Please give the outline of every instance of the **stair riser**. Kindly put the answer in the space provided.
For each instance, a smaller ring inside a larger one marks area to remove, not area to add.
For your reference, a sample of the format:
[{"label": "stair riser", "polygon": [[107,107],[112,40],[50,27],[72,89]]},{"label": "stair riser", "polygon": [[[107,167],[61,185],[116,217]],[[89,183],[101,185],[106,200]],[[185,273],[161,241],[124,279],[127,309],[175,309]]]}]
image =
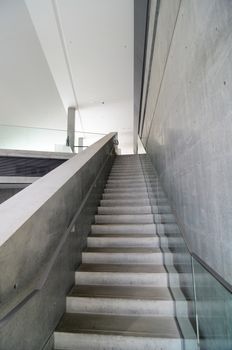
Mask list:
[{"label": "stair riser", "polygon": [[[120,198],[122,199],[105,199],[100,201],[100,205],[103,206],[107,206],[111,207],[118,206],[124,207],[122,206],[138,206],[138,203],[133,199],[124,199]],[[158,199],[156,200],[147,198],[145,199],[141,199],[143,198],[139,197],[139,205],[143,205],[147,206],[151,204],[153,206],[158,206],[158,207],[162,206],[168,207],[168,203],[167,199]]]},{"label": "stair riser", "polygon": [[106,186],[110,186],[108,185],[115,186],[123,186],[127,187],[135,186],[133,187],[139,186],[154,185],[160,185],[158,181],[155,180],[151,181],[139,180],[141,181],[127,180],[108,180],[106,184]]},{"label": "stair riser", "polygon": [[163,189],[154,188],[147,186],[139,187],[141,186],[133,187],[119,187],[115,186],[115,187],[108,186],[104,189],[104,193],[129,193],[134,192],[141,193],[145,192],[154,193],[158,193],[163,194],[165,193],[161,190]]},{"label": "stair riser", "polygon": [[111,200],[116,199],[124,199],[126,200],[133,199],[137,201],[137,206],[139,202],[140,204],[140,199],[149,199],[149,198],[155,201],[156,202],[151,204],[155,204],[161,202],[167,204],[167,200],[165,196],[161,194],[151,194],[144,192],[143,194],[137,193],[103,193],[102,198],[103,199],[107,199]]},{"label": "stair riser", "polygon": [[75,283],[81,285],[105,285],[111,286],[115,285],[120,286],[127,286],[127,285],[140,287],[143,286],[147,286],[166,287],[170,286],[175,287],[181,287],[188,286],[192,287],[192,275],[189,273],[180,273],[182,274],[174,273],[124,273],[119,272],[115,273],[109,272],[81,272],[77,271],[75,274]]},{"label": "stair riser", "polygon": [[[163,254],[161,253],[143,253],[145,254],[137,253],[101,253],[83,252],[82,255],[82,263],[91,264],[153,264],[162,265],[163,263]],[[166,261],[171,260],[173,256],[169,257],[167,253],[166,260]]]},{"label": "stair riser", "polygon": [[141,238],[132,238],[122,237],[124,238],[118,237],[114,238],[114,237],[107,238],[101,237],[100,238],[94,237],[88,237],[88,244],[87,244],[89,248],[92,247],[110,247],[139,247],[152,248],[159,247],[159,237],[145,238],[147,237]]},{"label": "stair riser", "polygon": [[[121,315],[125,314],[130,315],[140,315],[163,316],[175,316],[175,306],[173,300],[142,300],[123,298],[124,299],[116,298],[103,298],[93,297],[95,298],[87,297],[67,297],[66,302],[66,312],[73,313],[85,313],[108,314],[112,314]],[[187,316],[187,302],[178,302],[179,311],[180,311],[179,315]]]},{"label": "stair riser", "polygon": [[82,252],[82,263],[89,264],[148,264],[155,264],[162,265],[164,261],[166,265],[171,265],[174,263],[178,264],[182,264],[187,263],[189,259],[188,255],[184,254],[176,253],[158,253],[160,252],[152,253],[115,253],[93,252]]},{"label": "stair riser", "polygon": [[[130,199],[128,200],[118,199],[120,200],[114,199],[115,200],[105,199],[100,201],[100,205],[104,207],[109,207],[111,208],[116,206],[116,207],[120,206],[118,207],[132,206],[137,207],[138,205],[138,203],[135,201]],[[147,206],[151,205],[150,204],[149,198],[147,198],[139,201],[139,205]]]},{"label": "stair riser", "polygon": [[[135,286],[151,286],[164,287],[168,287],[168,275],[165,273],[133,273],[113,272],[115,273],[109,272],[83,272],[77,271],[75,274],[75,283],[81,285],[109,285],[128,286],[126,285]],[[176,273],[175,276],[172,276],[172,286],[179,286],[179,277]]]},{"label": "stair riser", "polygon": [[146,179],[148,182],[148,180],[155,181],[153,180],[158,180],[158,177],[156,176],[139,175],[138,176],[136,175],[110,175],[108,178],[108,180],[131,180],[138,181]]},{"label": "stair riser", "polygon": [[113,335],[93,334],[69,333],[55,332],[54,340],[55,344],[55,349],[70,350],[101,350],[105,349],[110,350],[139,350],[143,349],[150,350],[180,350],[182,345],[182,339],[172,339],[170,338],[166,339],[143,337],[134,336],[136,337],[127,336]]},{"label": "stair riser", "polygon": [[[111,237],[105,237],[107,238],[101,237],[93,237],[89,236],[87,240],[88,244],[86,245],[90,248],[98,248],[103,247],[107,248],[119,247],[123,248],[124,247],[129,247],[134,248],[132,247],[155,248],[160,247],[167,248],[176,247],[180,247],[184,246],[184,244],[182,240],[178,239],[168,239],[164,237],[159,238],[159,237],[146,238],[146,237],[142,238],[116,237],[117,238]],[[161,239],[161,244],[160,242]]]},{"label": "stair riser", "polygon": [[127,207],[98,207],[98,214],[101,215],[115,215],[132,214],[151,214],[152,212],[151,207],[149,206],[131,207],[129,206]]},{"label": "stair riser", "polygon": [[[113,188],[105,188],[103,193],[105,194],[114,195],[112,196],[118,195],[122,196],[127,195],[137,195],[138,197],[143,196],[154,196],[160,198],[166,198],[166,194],[161,190],[152,189],[148,188],[142,188],[136,187],[138,188],[127,189],[129,188],[123,189],[125,188],[118,188],[118,190]],[[138,206],[139,204],[139,200],[137,204]]]},{"label": "stair riser", "polygon": [[128,225],[92,225],[91,228],[91,232],[94,234],[125,234],[129,233],[130,234],[156,234],[156,232],[161,235],[170,234],[179,234],[180,232],[178,226],[175,224],[156,224],[132,225],[126,224]]},{"label": "stair riser", "polygon": [[151,214],[144,214],[142,215],[96,215],[95,218],[95,223],[98,224],[143,224],[141,223],[148,224],[153,224],[153,215]]},{"label": "stair riser", "polygon": [[94,234],[103,234],[105,233],[114,234],[156,234],[156,228],[155,224],[147,224],[145,225],[92,225],[91,228],[91,232]]},{"label": "stair riser", "polygon": [[161,207],[156,206],[150,207],[152,206],[143,206],[137,207],[133,206],[117,207],[107,207],[101,206],[103,207],[98,207],[98,214],[101,215],[114,215],[133,214],[171,214],[171,208],[168,206],[159,206]]},{"label": "stair riser", "polygon": [[151,186],[145,184],[143,185],[137,184],[139,185],[132,185],[134,184],[129,185],[117,184],[119,185],[114,184],[110,185],[106,184],[104,191],[109,192],[107,191],[115,192],[132,193],[135,191],[138,192],[146,191],[158,193],[165,193],[162,189],[161,187],[155,186],[151,187]]},{"label": "stair riser", "polygon": [[[116,170],[112,170],[110,174],[110,176],[134,176],[135,174],[139,176],[144,176],[144,174],[142,170],[138,171],[127,170],[123,171]],[[151,174],[147,174],[148,177]],[[153,173],[152,175],[154,175]]]},{"label": "stair riser", "polygon": [[98,224],[136,224],[136,223],[140,224],[145,223],[143,224],[147,224],[158,223],[156,224],[165,223],[175,223],[175,218],[173,215],[147,214],[124,214],[120,215],[96,215],[95,218],[95,223]]},{"label": "stair riser", "polygon": [[[132,176],[132,175],[135,176],[144,176],[145,174],[141,168],[112,168],[112,170],[109,175],[111,176],[115,175],[116,172],[118,174],[116,175],[125,176],[123,175],[128,174]],[[146,174],[149,175],[151,174]]]}]

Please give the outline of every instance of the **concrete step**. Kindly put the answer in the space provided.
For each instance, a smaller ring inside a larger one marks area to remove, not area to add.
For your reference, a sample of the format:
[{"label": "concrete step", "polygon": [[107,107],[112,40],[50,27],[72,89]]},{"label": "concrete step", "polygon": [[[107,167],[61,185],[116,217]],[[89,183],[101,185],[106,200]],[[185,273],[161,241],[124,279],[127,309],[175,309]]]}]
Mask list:
[{"label": "concrete step", "polygon": [[183,239],[178,237],[160,237],[153,235],[143,235],[141,238],[141,235],[129,235],[131,234],[123,235],[116,235],[104,234],[102,235],[91,235],[87,237],[87,245],[90,249],[90,247],[130,247],[145,247],[149,248],[156,247],[183,247],[184,243]]},{"label": "concrete step", "polygon": [[[71,313],[85,313],[104,314],[127,315],[135,315],[168,316],[175,316],[175,305],[171,295],[169,289],[164,287],[147,287],[113,286],[102,286],[83,285],[79,286],[75,286],[66,298],[66,312]],[[178,315],[188,316],[188,307],[190,307],[190,301],[187,301],[181,291],[176,288],[176,303],[178,303]]]},{"label": "concrete step", "polygon": [[95,224],[97,225],[91,225],[91,232],[94,234],[106,234],[104,233],[113,234],[156,234],[156,231],[158,235],[172,234],[180,234],[180,232],[179,227],[175,224],[124,224],[101,225]]},{"label": "concrete step", "polygon": [[[139,185],[143,185],[147,183],[148,182],[144,179],[139,180],[123,179],[117,179],[111,180],[113,179],[108,179],[107,183],[108,185],[110,184],[114,185],[112,184],[119,185],[129,185],[134,184],[135,186]],[[153,180],[151,181],[150,179],[149,183],[153,183],[155,184],[159,183],[158,180]]]},{"label": "concrete step", "polygon": [[[105,199],[132,199],[130,198],[139,199],[148,199],[148,193],[144,192],[144,194],[132,193],[103,193],[102,198]],[[138,203],[136,204],[139,204],[139,200]]]},{"label": "concrete step", "polygon": [[139,175],[122,175],[118,174],[120,175],[109,175],[108,180],[136,180],[134,181],[143,180],[158,180],[158,177],[154,175],[155,176]]},{"label": "concrete step", "polygon": [[141,235],[125,235],[112,235],[90,235],[87,239],[87,245],[89,248],[92,247],[145,247],[150,248],[155,247],[159,247],[160,239],[158,236],[150,235],[143,235],[141,238]]},{"label": "concrete step", "polygon": [[141,198],[141,196],[139,196],[139,200],[138,202],[133,199],[134,198],[125,199],[121,198],[117,199],[104,199],[100,201],[100,205],[103,206],[108,206],[112,207],[117,206],[136,206],[141,205],[164,206],[168,207],[168,200],[165,198],[154,199],[147,198]]},{"label": "concrete step", "polygon": [[106,187],[110,187],[114,188],[117,186],[124,188],[129,187],[146,187],[148,186],[152,188],[157,188],[162,189],[162,188],[161,184],[157,181],[154,180],[150,181],[147,180],[143,181],[142,180],[138,181],[132,181],[127,183],[124,181],[118,181],[118,183],[117,184],[116,180],[110,180],[106,182]]},{"label": "concrete step", "polygon": [[139,350],[143,349],[152,350],[182,350],[182,341],[175,319],[172,317],[137,316],[119,315],[78,314],[66,313],[62,318],[54,334],[54,341],[55,349],[60,349],[79,350],[77,349],[100,350],[104,349],[111,350]]},{"label": "concrete step", "polygon": [[113,186],[106,186],[104,190],[104,193],[142,193],[146,192],[153,193],[159,193],[164,195],[164,193],[162,189],[158,187],[154,188],[149,186],[128,187],[124,187],[118,186],[119,187]]},{"label": "concrete step", "polygon": [[161,265],[163,262],[163,254],[159,248],[87,248],[86,251],[82,252],[82,263],[91,264],[89,263],[98,264],[156,264]]},{"label": "concrete step", "polygon": [[92,225],[91,228],[91,232],[94,234],[102,234],[106,233],[115,234],[156,234],[156,225],[154,224],[132,224],[118,225],[114,224],[116,225]]},{"label": "concrete step", "polygon": [[[167,199],[164,195],[160,193],[156,193],[152,194],[147,192],[141,193],[135,193],[132,192],[128,193],[103,193],[102,198],[103,199],[134,199],[137,201],[137,205],[139,205],[140,201],[140,199],[146,199],[148,198],[155,201],[156,204],[158,202],[156,201],[162,200],[162,201],[166,200],[165,204],[166,202],[167,204]],[[152,203],[153,205],[153,202]]]},{"label": "concrete step", "polygon": [[148,224],[152,224],[154,223],[153,218],[153,214],[124,214],[122,215],[95,215],[95,223],[98,224],[143,224],[141,223]]},{"label": "concrete step", "polygon": [[143,264],[139,265],[133,264],[82,264],[79,269],[75,274],[75,281],[77,285],[91,285],[134,286],[144,286],[167,287],[171,283],[172,288],[177,287],[192,286],[192,277],[191,270],[188,264],[186,272],[186,265],[180,265],[177,267],[167,265],[165,269],[163,265],[155,265]]},{"label": "concrete step", "polygon": [[[113,175],[119,176],[117,175],[122,176],[132,176],[136,175],[143,176],[144,174],[145,173],[141,170],[137,171],[131,170],[123,170],[125,171],[121,170],[122,171],[118,170],[111,170],[110,174],[108,175],[112,176],[110,175],[115,176]],[[147,175],[149,175],[148,173]]]},{"label": "concrete step", "polygon": [[184,264],[188,260],[189,256],[186,252],[177,251],[173,252],[170,250],[165,248],[161,251],[159,248],[133,247],[114,247],[108,248],[104,247],[88,248],[82,252],[82,263],[91,264],[89,263],[104,264],[157,264],[159,265],[165,262],[165,264],[170,265],[174,263],[180,264],[180,263]]},{"label": "concrete step", "polygon": [[144,173],[143,169],[140,167],[131,167],[119,166],[115,167],[113,166],[110,173],[111,174],[115,172],[117,172],[123,174],[126,172],[130,172],[136,174],[141,173],[139,172]]},{"label": "concrete step", "polygon": [[155,206],[145,205],[143,206],[117,206],[113,207],[107,206],[102,206],[98,207],[98,214],[103,215],[111,215],[130,214],[151,214],[149,213],[158,214],[171,214],[171,208],[168,206]]},{"label": "concrete step", "polygon": [[[93,285],[130,286],[145,286],[168,287],[168,275],[163,265],[145,265],[137,266],[139,265],[111,264],[82,264],[79,269],[75,274],[75,281],[77,285]],[[176,279],[176,285],[179,286],[179,276],[178,272],[174,272],[172,277]]]},{"label": "concrete step", "polygon": [[105,199],[100,201],[100,205],[106,207],[114,207],[121,206],[119,207],[128,206],[133,206],[137,207],[139,205],[144,206],[148,206],[150,205],[150,201],[148,197],[144,198],[146,199],[139,199],[139,203],[133,199]]},{"label": "concrete step", "polygon": [[122,206],[114,207],[98,207],[98,214],[101,215],[111,215],[130,214],[150,214],[152,213],[152,209],[150,205],[146,206],[128,206],[120,207]]},{"label": "concrete step", "polygon": [[176,222],[175,218],[173,214],[144,214],[140,213],[142,214],[123,214],[113,215],[107,214],[109,215],[95,215],[95,223],[98,224],[139,224],[143,223],[145,224],[158,223],[156,224],[165,223],[174,223]]}]

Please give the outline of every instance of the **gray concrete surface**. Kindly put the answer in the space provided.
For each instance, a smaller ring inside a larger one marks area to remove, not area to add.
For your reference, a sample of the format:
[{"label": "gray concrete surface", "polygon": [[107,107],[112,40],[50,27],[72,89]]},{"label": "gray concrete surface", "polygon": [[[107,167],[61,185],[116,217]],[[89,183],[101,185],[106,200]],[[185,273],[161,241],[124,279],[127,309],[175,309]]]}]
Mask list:
[{"label": "gray concrete surface", "polygon": [[[231,185],[232,173],[231,159],[232,153],[232,144],[231,140],[232,124],[231,112],[232,78],[231,62],[232,58],[232,11],[231,2],[226,0],[189,0],[175,1],[161,0],[156,41],[153,57],[152,70],[142,139],[148,153],[157,170],[173,208],[174,208],[189,248],[228,282],[232,284],[232,241],[231,226],[232,189]],[[199,276],[196,280],[199,312],[199,325],[201,336],[201,347],[205,349],[230,349],[232,342],[229,299],[231,294],[221,287],[220,294],[214,291],[219,283],[211,276],[210,293],[207,293],[207,279],[210,275],[206,271],[203,275],[204,287],[199,282]],[[216,312],[215,307],[219,302],[226,306],[227,314],[223,306]]]},{"label": "gray concrete surface", "polygon": [[21,300],[45,278],[44,274],[55,249],[61,240],[89,190],[101,168],[104,164],[102,175],[97,181],[90,194],[61,251],[57,257],[54,264],[42,289],[31,298],[0,330],[0,349],[9,350],[15,349],[22,350],[37,350],[43,347],[52,333],[65,308],[65,296],[74,282],[74,272],[81,259],[80,253],[86,244],[86,237],[89,232],[93,218],[99,204],[100,198],[112,161],[113,134],[109,134],[80,154],[74,157],[4,203],[0,207],[1,226],[0,231],[0,296],[1,304],[0,313],[1,317]]},{"label": "gray concrete surface", "polygon": [[[196,336],[189,320],[189,316],[194,316],[194,310],[191,297],[187,296],[181,291],[182,286],[186,290],[192,288],[192,279],[189,255],[183,245],[183,239],[174,233],[161,239],[153,228],[156,224],[157,217],[150,214],[135,213],[126,212],[128,207],[122,205],[123,213],[117,213],[111,214],[104,212],[95,216],[95,222],[87,239],[87,247],[82,253],[82,263],[76,273],[76,284],[67,297],[66,311],[55,331],[55,349],[92,349],[94,343],[94,349],[115,349],[119,350],[131,348],[135,344],[134,339],[143,336],[143,342],[135,345],[142,349],[169,350],[176,347],[184,350],[196,349]],[[153,167],[147,157],[134,155],[133,157],[123,156],[116,157],[112,170],[122,166],[134,168],[135,176],[138,170],[146,174],[146,179],[150,176],[154,179]],[[175,225],[175,220],[169,207],[169,214],[159,215],[159,223],[161,218],[170,221]],[[175,324],[177,332],[176,337],[182,341],[178,345],[174,342],[171,324]],[[132,187],[127,188],[136,194],[134,200],[139,206],[141,193]],[[121,335],[123,345],[115,341],[114,335]],[[152,223],[153,232],[145,233],[146,226]],[[83,335],[89,344],[82,343]],[[177,271],[176,265],[181,266],[182,271]],[[158,193],[154,190],[153,196],[159,197]],[[181,326],[181,333],[177,321],[177,317]],[[106,186],[110,184],[112,180],[108,180]],[[130,182],[124,180],[126,184],[130,186]],[[100,237],[101,243],[100,247],[98,241]],[[112,210],[116,207],[107,207]],[[145,242],[148,237],[150,242]]]},{"label": "gray concrete surface", "polygon": [[231,227],[232,188],[231,184],[232,174],[231,158],[232,148],[231,136],[232,130],[231,110],[232,78],[231,62],[232,58],[232,36],[231,32],[232,20],[232,13],[231,2],[227,0],[181,0],[178,13],[178,1],[162,0],[160,10],[156,44],[153,56],[152,77],[150,84],[144,132],[142,139],[151,158],[157,169],[165,189],[177,213],[178,218],[183,227],[185,236],[191,249],[216,271],[229,282],[232,283],[232,242]]},{"label": "gray concrete surface", "polygon": [[139,1],[141,0],[134,0],[134,39],[135,37],[134,44],[134,81],[136,82],[134,86],[136,87],[134,90],[134,148],[134,152],[137,153],[138,141],[138,126],[139,120],[140,102],[142,86],[143,72],[143,60],[145,59],[144,55],[145,43],[147,12],[148,0]]}]

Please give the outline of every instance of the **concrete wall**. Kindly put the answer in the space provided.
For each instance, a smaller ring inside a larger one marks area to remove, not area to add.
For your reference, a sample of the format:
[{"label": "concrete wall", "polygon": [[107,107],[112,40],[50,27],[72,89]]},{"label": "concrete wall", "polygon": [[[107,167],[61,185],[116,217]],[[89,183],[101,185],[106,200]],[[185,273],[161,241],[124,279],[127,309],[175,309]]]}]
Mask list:
[{"label": "concrete wall", "polygon": [[[113,143],[113,134],[109,134],[83,152],[72,158],[7,201],[0,206],[1,225],[0,232],[0,349],[9,350],[36,350],[43,349],[54,330],[65,309],[66,295],[74,283],[74,273],[81,261],[81,253],[86,244],[86,238],[94,221],[94,216],[114,158]],[[13,309],[29,294],[37,288],[37,292],[20,308],[12,316],[8,311]],[[73,219],[79,213],[74,223]]]},{"label": "concrete wall", "polygon": [[149,92],[147,102],[142,140],[156,167],[183,228],[186,239],[191,249],[230,283],[232,283],[232,208],[232,137],[232,71],[231,67],[232,57],[232,13],[231,0],[187,0],[177,1],[161,0],[153,56],[151,78],[149,84]]},{"label": "concrete wall", "polygon": [[135,85],[134,94],[134,152],[137,153],[138,141],[138,129],[139,119],[140,105],[142,84],[143,74],[143,66],[145,45],[146,29],[147,15],[148,7],[148,0],[144,0],[142,1],[138,0],[134,0],[134,87]]}]

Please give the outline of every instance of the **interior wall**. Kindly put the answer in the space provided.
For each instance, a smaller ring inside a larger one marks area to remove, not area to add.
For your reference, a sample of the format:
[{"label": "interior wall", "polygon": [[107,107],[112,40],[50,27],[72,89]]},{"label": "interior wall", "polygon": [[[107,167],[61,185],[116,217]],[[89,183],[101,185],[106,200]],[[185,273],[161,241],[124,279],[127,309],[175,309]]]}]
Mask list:
[{"label": "interior wall", "polygon": [[172,0],[161,0],[160,5],[151,72],[142,138],[143,143],[157,169],[167,193],[182,225],[184,234],[189,247],[203,260],[229,282],[232,283],[232,235],[231,231],[232,223],[231,209],[232,205],[232,136],[232,72],[231,68],[232,56],[232,11],[231,2],[227,0]]},{"label": "interior wall", "polygon": [[1,98],[0,109],[0,124],[37,127],[59,129],[66,129],[66,114],[55,84],[44,55],[24,1],[12,0],[1,0],[0,5],[0,43],[1,47],[0,64],[0,94]]},{"label": "interior wall", "polygon": [[148,0],[144,0],[142,1],[138,0],[134,0],[134,88],[134,133],[133,137],[134,149],[134,153],[137,153],[138,147],[138,130],[140,110],[141,95],[142,89],[143,72],[143,68],[145,56],[145,52],[146,42],[145,40],[146,36],[146,32],[148,8]]}]

